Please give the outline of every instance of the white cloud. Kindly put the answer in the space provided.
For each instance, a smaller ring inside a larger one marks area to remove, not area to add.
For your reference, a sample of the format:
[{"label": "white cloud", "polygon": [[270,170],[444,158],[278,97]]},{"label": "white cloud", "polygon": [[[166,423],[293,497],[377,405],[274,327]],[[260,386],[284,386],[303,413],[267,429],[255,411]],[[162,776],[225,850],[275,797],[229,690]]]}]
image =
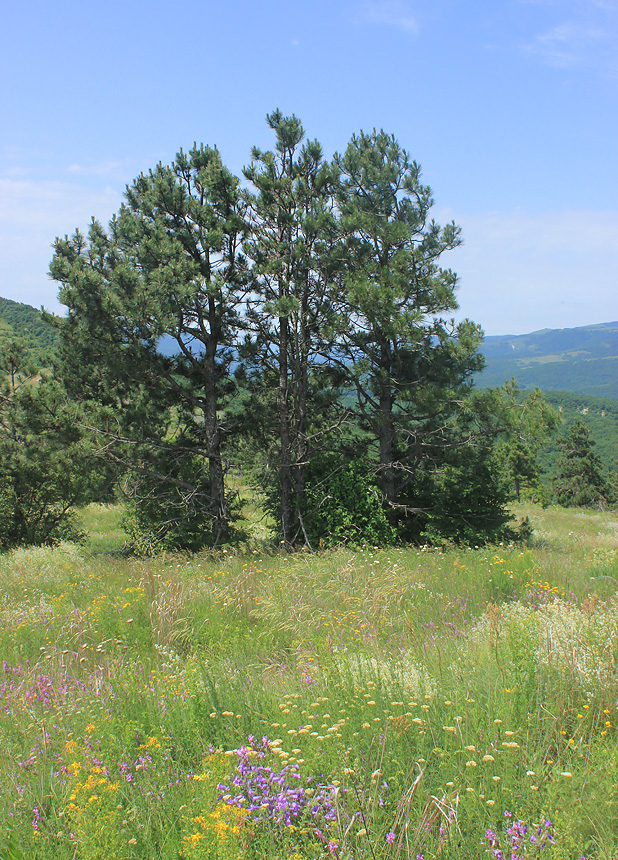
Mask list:
[{"label": "white cloud", "polygon": [[71,164],[67,169],[67,173],[78,176],[93,176],[115,178],[119,173],[123,166],[120,162],[114,161],[103,161],[92,164]]},{"label": "white cloud", "polygon": [[[595,70],[611,77],[618,77],[618,2],[614,0],[578,0],[558,6],[564,18],[552,26],[537,34],[524,48],[526,52],[538,56],[549,65],[561,68],[586,68]],[[520,0],[520,2],[535,2],[535,0]],[[553,5],[548,0],[543,5]]]},{"label": "white cloud", "polygon": [[406,5],[398,0],[377,0],[377,2],[368,2],[363,5],[363,16],[365,20],[371,23],[391,26],[412,34],[416,34],[419,28],[418,21]]},{"label": "white cloud", "polygon": [[550,65],[567,68],[584,64],[589,53],[595,46],[603,43],[605,35],[601,29],[595,28],[583,28],[574,21],[564,22],[541,34],[537,35],[534,41],[526,48],[529,52],[538,54]]},{"label": "white cloud", "polygon": [[603,212],[583,211],[549,212],[531,215],[522,211],[468,215],[445,211],[435,216],[438,221],[454,220],[462,226],[463,246],[445,256],[442,262],[460,274],[459,302],[462,316],[467,316],[481,324],[488,334],[519,334],[542,328],[560,328],[618,320],[618,211]]}]

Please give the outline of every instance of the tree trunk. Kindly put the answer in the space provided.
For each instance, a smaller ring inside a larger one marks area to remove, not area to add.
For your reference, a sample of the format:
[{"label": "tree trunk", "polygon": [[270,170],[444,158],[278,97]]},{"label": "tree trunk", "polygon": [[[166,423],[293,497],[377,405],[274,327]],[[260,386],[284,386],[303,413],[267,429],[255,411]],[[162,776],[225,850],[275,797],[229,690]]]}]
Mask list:
[{"label": "tree trunk", "polygon": [[229,517],[225,495],[225,485],[221,449],[221,438],[217,410],[218,403],[217,394],[217,378],[216,355],[218,344],[218,324],[215,304],[212,297],[209,301],[209,318],[210,334],[206,343],[205,370],[205,393],[204,426],[209,467],[209,486],[210,502],[213,518],[213,529],[216,545],[226,539],[229,532]]},{"label": "tree trunk", "polygon": [[303,533],[304,540],[308,544],[308,539],[303,525],[302,506],[305,490],[305,474],[308,449],[307,440],[307,414],[309,359],[309,338],[308,313],[310,286],[308,272],[304,272],[303,289],[297,335],[296,356],[296,367],[295,372],[296,382],[295,437],[294,478],[295,500],[295,527]]},{"label": "tree trunk", "polygon": [[278,396],[280,451],[279,476],[281,529],[281,541],[288,547],[291,542],[292,516],[292,480],[289,412],[288,391],[288,322],[287,317],[279,317],[280,338],[279,343],[279,389]]},{"label": "tree trunk", "polygon": [[384,344],[381,348],[380,361],[381,376],[379,393],[380,421],[378,434],[379,438],[380,472],[381,487],[387,504],[392,503],[396,496],[393,464],[394,459],[393,418],[393,399],[390,369],[390,351],[388,345]]}]

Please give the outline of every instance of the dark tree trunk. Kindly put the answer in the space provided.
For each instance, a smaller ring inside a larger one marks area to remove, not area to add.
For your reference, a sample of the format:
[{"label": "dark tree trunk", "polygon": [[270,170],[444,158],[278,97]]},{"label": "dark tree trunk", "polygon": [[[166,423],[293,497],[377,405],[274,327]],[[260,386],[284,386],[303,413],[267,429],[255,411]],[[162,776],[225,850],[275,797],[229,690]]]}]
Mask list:
[{"label": "dark tree trunk", "polygon": [[396,497],[395,478],[393,467],[394,457],[394,444],[393,397],[390,367],[390,351],[388,345],[384,344],[381,348],[380,357],[380,369],[382,376],[379,389],[379,406],[380,410],[378,434],[379,438],[380,478],[382,490],[386,502],[390,505]]},{"label": "dark tree trunk", "polygon": [[216,544],[225,540],[229,532],[229,515],[226,503],[224,473],[221,452],[221,437],[219,421],[217,413],[218,402],[217,391],[218,372],[216,364],[216,356],[219,343],[219,327],[215,302],[210,297],[208,310],[210,334],[206,340],[204,429],[209,469],[209,485],[210,501],[213,519],[213,530]]},{"label": "dark tree trunk", "polygon": [[280,448],[279,479],[281,527],[281,541],[287,546],[291,544],[292,516],[292,481],[290,429],[288,391],[288,322],[287,317],[279,317],[280,334],[279,347],[279,386],[278,397]]}]

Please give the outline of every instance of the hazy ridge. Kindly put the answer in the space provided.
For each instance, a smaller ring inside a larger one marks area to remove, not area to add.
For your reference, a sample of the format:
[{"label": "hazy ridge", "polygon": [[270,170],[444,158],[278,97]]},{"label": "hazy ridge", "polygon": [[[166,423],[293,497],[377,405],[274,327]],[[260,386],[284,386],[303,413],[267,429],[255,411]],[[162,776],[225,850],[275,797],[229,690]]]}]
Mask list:
[{"label": "hazy ridge", "polygon": [[[578,417],[588,425],[597,443],[597,451],[608,465],[618,462],[618,321],[566,329],[546,329],[519,336],[506,335],[486,337],[481,349],[486,359],[486,368],[476,377],[479,387],[499,386],[514,376],[523,391],[538,387],[544,391],[548,399],[558,410],[565,426]],[[27,304],[0,298],[0,353],[9,339],[18,338],[24,342],[28,357],[38,365],[49,366],[57,332],[45,322],[40,311]],[[553,453],[553,444],[547,449]]]},{"label": "hazy ridge", "polygon": [[618,399],[618,322],[608,322],[602,324],[565,329],[546,329],[519,336],[506,335],[486,337],[481,349],[486,359],[486,367],[479,376],[477,382],[482,387],[499,386],[512,377],[516,378],[521,389],[531,389],[538,387],[546,391],[561,391]]}]

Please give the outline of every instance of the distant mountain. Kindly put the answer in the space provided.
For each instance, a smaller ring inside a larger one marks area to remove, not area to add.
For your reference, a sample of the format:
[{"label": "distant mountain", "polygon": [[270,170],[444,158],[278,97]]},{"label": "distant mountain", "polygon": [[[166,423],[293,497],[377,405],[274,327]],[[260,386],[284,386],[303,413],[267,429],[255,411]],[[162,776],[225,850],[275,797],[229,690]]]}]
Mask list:
[{"label": "distant mountain", "polygon": [[516,379],[521,389],[530,389],[538,387],[546,391],[563,391],[618,399],[618,322],[608,322],[603,324],[565,329],[546,329],[524,335],[514,336],[487,336],[480,350],[486,357],[486,368],[478,375],[477,384],[481,387],[499,386],[512,377]]},{"label": "distant mountain", "polygon": [[27,304],[17,302],[0,297],[0,353],[2,352],[4,344],[15,339],[22,341],[26,349],[26,354],[28,358],[41,368],[49,364],[57,334],[56,330],[45,321],[40,311]]},{"label": "distant mountain", "polygon": [[[477,385],[484,387],[499,386],[514,377],[523,391],[537,387],[549,392],[568,392],[618,400],[618,321],[567,329],[546,329],[524,335],[487,336],[480,349],[486,359],[486,368],[477,376]],[[55,329],[45,322],[40,311],[26,304],[0,297],[0,350],[8,339],[17,337],[24,341],[29,357],[40,366],[48,365],[57,334]]]}]

